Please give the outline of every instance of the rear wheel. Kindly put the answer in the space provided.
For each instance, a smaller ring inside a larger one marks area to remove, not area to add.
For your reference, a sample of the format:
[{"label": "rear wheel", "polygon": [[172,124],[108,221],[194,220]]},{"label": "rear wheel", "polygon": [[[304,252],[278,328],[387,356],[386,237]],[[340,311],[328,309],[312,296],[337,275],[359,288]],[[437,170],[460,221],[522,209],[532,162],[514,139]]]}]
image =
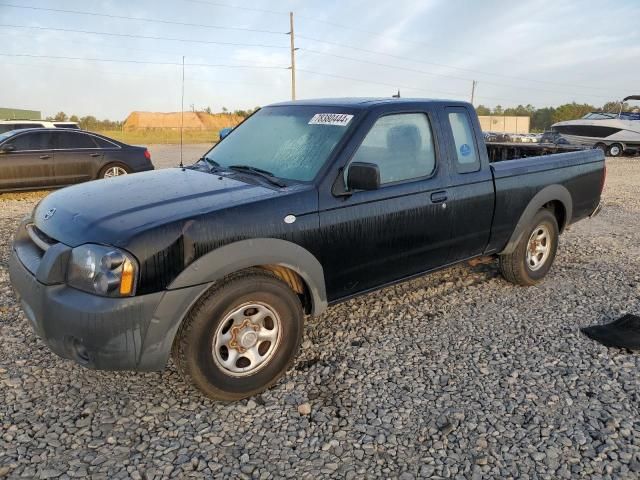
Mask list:
[{"label": "rear wheel", "polygon": [[530,227],[525,232],[516,248],[512,253],[499,256],[499,267],[504,278],[509,282],[520,285],[529,286],[537,284],[545,277],[552,265],[556,255],[558,242],[559,230],[556,218],[550,210],[542,209],[535,215]]},{"label": "rear wheel", "polygon": [[180,327],[173,348],[174,359],[182,376],[212,399],[228,401],[250,397],[268,388],[283,376],[298,352],[302,336],[304,315],[300,301],[288,285],[271,273],[257,268],[233,274],[215,286],[198,301]]},{"label": "rear wheel", "polygon": [[621,156],[624,150],[622,145],[618,143],[613,143],[615,144],[610,145],[607,152],[607,155],[611,157],[617,157]]},{"label": "rear wheel", "polygon": [[130,173],[130,169],[125,165],[117,163],[113,163],[107,165],[103,167],[99,174],[98,178],[110,178],[118,176],[126,175]]}]

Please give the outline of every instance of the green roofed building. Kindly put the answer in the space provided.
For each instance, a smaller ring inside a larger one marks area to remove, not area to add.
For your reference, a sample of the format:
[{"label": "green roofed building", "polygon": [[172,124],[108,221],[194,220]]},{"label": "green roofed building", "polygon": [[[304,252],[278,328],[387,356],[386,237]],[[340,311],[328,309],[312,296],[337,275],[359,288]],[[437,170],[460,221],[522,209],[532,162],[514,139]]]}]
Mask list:
[{"label": "green roofed building", "polygon": [[39,111],[19,109],[9,108],[4,108],[0,107],[0,120],[11,120],[15,119],[26,120],[41,120],[41,112]]}]

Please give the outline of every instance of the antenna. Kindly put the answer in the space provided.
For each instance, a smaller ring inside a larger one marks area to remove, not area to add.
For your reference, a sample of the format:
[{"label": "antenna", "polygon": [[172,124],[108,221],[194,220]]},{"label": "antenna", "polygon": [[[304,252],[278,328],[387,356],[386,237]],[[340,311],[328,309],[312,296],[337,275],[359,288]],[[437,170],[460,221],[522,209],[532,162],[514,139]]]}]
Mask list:
[{"label": "antenna", "polygon": [[181,115],[180,138],[180,167],[183,168],[183,138],[184,116],[184,76],[185,60],[185,56],[182,56],[182,77],[181,100]]}]

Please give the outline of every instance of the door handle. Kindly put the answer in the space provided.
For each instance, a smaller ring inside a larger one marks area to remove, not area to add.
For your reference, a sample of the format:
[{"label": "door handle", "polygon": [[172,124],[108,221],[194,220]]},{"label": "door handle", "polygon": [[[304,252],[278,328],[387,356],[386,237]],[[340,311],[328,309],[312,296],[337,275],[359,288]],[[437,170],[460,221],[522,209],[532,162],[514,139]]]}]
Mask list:
[{"label": "door handle", "polygon": [[447,192],[445,191],[439,191],[431,194],[431,201],[434,203],[440,203],[446,201],[448,197],[447,196]]},{"label": "door handle", "polygon": [[42,155],[38,158],[43,159],[48,159],[52,157],[49,155]]},{"label": "door handle", "polygon": [[102,154],[98,153],[91,153],[90,156],[93,157],[98,157]]}]

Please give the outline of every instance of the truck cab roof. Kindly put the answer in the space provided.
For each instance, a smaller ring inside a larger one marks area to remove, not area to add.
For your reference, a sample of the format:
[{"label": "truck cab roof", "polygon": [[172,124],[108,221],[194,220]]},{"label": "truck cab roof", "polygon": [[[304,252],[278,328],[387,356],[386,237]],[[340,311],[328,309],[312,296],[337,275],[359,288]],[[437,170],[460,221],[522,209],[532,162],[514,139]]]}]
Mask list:
[{"label": "truck cab roof", "polygon": [[361,109],[368,109],[379,106],[391,104],[402,104],[411,105],[419,103],[439,104],[444,103],[448,105],[463,106],[469,106],[468,102],[456,100],[442,99],[416,98],[399,98],[377,97],[347,97],[343,98],[329,98],[319,99],[299,100],[275,103],[268,105],[269,107],[280,106],[320,106],[337,107]]}]

